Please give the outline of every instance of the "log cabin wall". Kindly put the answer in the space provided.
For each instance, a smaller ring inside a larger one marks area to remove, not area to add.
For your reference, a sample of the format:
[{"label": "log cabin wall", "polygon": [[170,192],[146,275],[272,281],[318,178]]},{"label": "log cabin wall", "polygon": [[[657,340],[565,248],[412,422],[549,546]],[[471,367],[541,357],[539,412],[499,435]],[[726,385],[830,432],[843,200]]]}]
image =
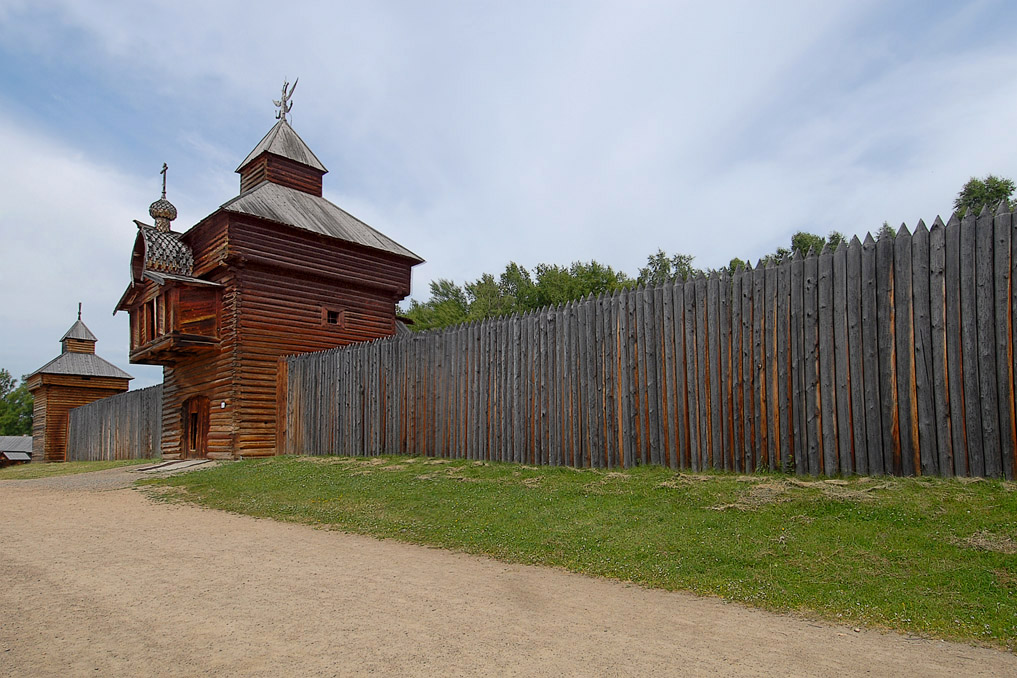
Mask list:
[{"label": "log cabin wall", "polygon": [[68,413],[72,409],[128,390],[127,379],[43,374],[29,378],[29,386],[35,397],[33,429],[33,459],[41,459],[48,462],[65,461],[66,453]]},{"label": "log cabin wall", "polygon": [[236,448],[244,457],[276,454],[277,365],[279,356],[315,351],[391,335],[395,332],[395,303],[408,293],[410,264],[399,257],[292,228],[243,217],[230,226],[230,253],[242,262],[236,283],[240,291],[238,319],[239,390]]},{"label": "log cabin wall", "polygon": [[233,377],[237,361],[236,328],[236,295],[235,271],[225,266],[228,244],[228,220],[220,213],[189,230],[185,238],[195,254],[194,272],[203,278],[223,285],[219,323],[219,348],[164,367],[162,439],[162,451],[165,458],[171,459],[184,457],[183,422],[183,404],[195,395],[208,397],[210,409],[207,442],[207,456],[216,459],[229,459],[234,458],[237,399],[236,386]]},{"label": "log cabin wall", "polygon": [[266,153],[254,160],[244,168],[241,177],[241,193],[254,187],[263,181],[268,181],[318,196],[322,196],[323,180],[323,173],[314,169],[288,159],[270,153]]}]

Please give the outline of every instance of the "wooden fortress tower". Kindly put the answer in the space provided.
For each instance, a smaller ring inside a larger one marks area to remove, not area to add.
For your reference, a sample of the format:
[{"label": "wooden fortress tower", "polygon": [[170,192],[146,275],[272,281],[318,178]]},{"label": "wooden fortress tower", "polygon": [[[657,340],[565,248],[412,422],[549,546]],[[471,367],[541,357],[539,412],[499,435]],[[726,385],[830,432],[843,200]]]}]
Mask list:
[{"label": "wooden fortress tower", "polygon": [[130,313],[130,362],[164,366],[162,426],[162,452],[165,458],[232,458],[275,455],[277,373],[279,356],[315,351],[394,334],[396,330],[396,304],[409,294],[411,268],[423,259],[322,197],[322,179],[327,170],[285,119],[289,108],[285,87],[277,122],[238,167],[241,193],[183,233],[170,230],[177,211],[164,195],[149,208],[154,225],[137,222],[138,231],[131,259],[131,283],[115,308]]},{"label": "wooden fortress tower", "polygon": [[30,375],[26,383],[34,398],[32,462],[65,461],[69,413],[71,409],[126,391],[132,376],[95,354],[97,339],[82,321],[79,304],[78,319],[61,338],[61,354]]}]

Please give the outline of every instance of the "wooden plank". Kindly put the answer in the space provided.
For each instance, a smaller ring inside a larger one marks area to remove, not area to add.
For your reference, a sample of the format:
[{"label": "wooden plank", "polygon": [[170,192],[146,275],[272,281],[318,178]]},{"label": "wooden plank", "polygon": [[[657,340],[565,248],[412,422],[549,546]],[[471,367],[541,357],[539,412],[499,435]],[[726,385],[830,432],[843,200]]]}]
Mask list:
[{"label": "wooden plank", "polygon": [[848,373],[851,425],[850,432],[853,468],[852,473],[863,475],[868,474],[868,461],[864,382],[866,377],[863,367],[865,352],[862,327],[863,320],[862,307],[862,244],[856,235],[848,245],[846,257],[845,294],[848,347]]},{"label": "wooden plank", "polygon": [[749,473],[755,470],[754,462],[756,445],[756,438],[754,432],[754,417],[753,394],[754,390],[753,327],[753,273],[750,265],[747,265],[743,275],[742,284],[741,315],[741,337],[742,427],[744,432],[742,454],[741,469]]},{"label": "wooden plank", "polygon": [[833,254],[827,246],[818,259],[818,315],[819,327],[817,356],[819,361],[820,375],[820,429],[822,440],[820,460],[821,472],[828,476],[836,474],[839,470],[837,403],[835,365],[836,353],[833,318],[834,290]]},{"label": "wooden plank", "polygon": [[659,409],[660,398],[658,385],[660,376],[659,369],[656,324],[656,305],[655,300],[656,292],[655,288],[648,288],[643,291],[641,307],[642,317],[642,336],[645,383],[643,391],[646,437],[648,444],[647,456],[643,458],[649,464],[660,465],[661,461],[660,455],[661,445]]},{"label": "wooden plank", "polygon": [[803,264],[804,275],[803,282],[803,328],[804,354],[803,371],[805,400],[804,407],[805,414],[807,454],[807,473],[817,475],[821,472],[822,450],[820,369],[819,360],[819,335],[820,327],[818,314],[819,308],[818,284],[819,280],[818,262],[819,256],[814,252],[805,257]]},{"label": "wooden plank", "polygon": [[847,245],[842,242],[833,253],[833,299],[831,307],[833,318],[834,341],[833,346],[835,352],[834,361],[836,401],[836,420],[839,472],[844,475],[853,474],[855,469],[852,439],[852,422],[849,357],[852,349],[849,343],[848,320]]},{"label": "wooden plank", "polygon": [[998,349],[1006,350],[1004,345],[997,348],[995,331],[994,274],[995,258],[993,252],[994,228],[994,214],[984,206],[976,221],[976,281],[977,325],[976,330],[979,373],[979,387],[980,397],[984,468],[986,476],[997,478],[1003,475],[999,413],[996,358]]},{"label": "wooden plank", "polygon": [[732,374],[731,319],[731,305],[733,284],[727,270],[721,272],[719,300],[719,325],[718,329],[720,349],[719,383],[721,402],[721,455],[724,470],[733,470],[734,430],[733,422],[734,418]]},{"label": "wooden plank", "polygon": [[712,433],[711,419],[712,415],[709,378],[710,373],[709,352],[709,339],[707,293],[707,278],[701,274],[695,281],[696,305],[697,380],[700,418],[699,422],[700,442],[699,457],[694,468],[704,470],[711,467]]},{"label": "wooden plank", "polygon": [[804,262],[799,252],[794,252],[790,264],[790,322],[791,386],[792,394],[791,403],[792,423],[794,439],[794,471],[798,474],[808,474],[807,442],[805,418],[806,396],[804,386],[804,366],[805,358],[804,335]]},{"label": "wooden plank", "polygon": [[[963,398],[962,355],[960,321],[960,220],[954,213],[944,230],[944,300],[946,335],[947,386],[946,392],[949,404],[951,444],[949,449],[953,475],[967,476],[966,421]],[[943,473],[948,473],[944,466]]]},{"label": "wooden plank", "polygon": [[994,219],[994,249],[995,311],[996,345],[998,350],[997,373],[1000,443],[1003,475],[1008,479],[1013,479],[1017,449],[1017,413],[1014,389],[1014,369],[1013,320],[1011,304],[1017,298],[1013,294],[1011,273],[1012,265],[1011,259],[1013,219],[1005,204],[1001,203]]},{"label": "wooden plank", "polygon": [[723,419],[722,390],[720,374],[720,355],[721,349],[720,334],[720,316],[719,299],[721,294],[719,273],[715,272],[707,279],[707,312],[706,321],[707,325],[708,371],[707,380],[710,403],[710,434],[711,445],[708,463],[711,469],[724,469],[723,452]]},{"label": "wooden plank", "polygon": [[913,476],[917,467],[916,456],[918,446],[917,431],[918,424],[915,409],[914,331],[913,316],[911,234],[903,224],[896,236],[894,250],[894,321],[896,333],[896,356],[900,455],[895,458],[894,474]]},{"label": "wooden plank", "polygon": [[790,400],[792,395],[791,380],[791,361],[790,338],[791,327],[790,304],[791,269],[789,261],[777,266],[776,324],[777,398],[778,407],[779,445],[778,449],[779,459],[778,469],[784,472],[790,472],[794,466],[794,431],[792,426]]},{"label": "wooden plank", "polygon": [[915,470],[923,475],[938,475],[939,457],[936,429],[936,393],[934,387],[934,363],[931,312],[931,287],[929,231],[921,220],[912,237],[912,283],[914,335],[915,404],[912,409],[916,414],[918,446]]},{"label": "wooden plank", "polygon": [[744,274],[743,268],[737,268],[732,276],[731,329],[730,333],[731,351],[731,359],[730,363],[731,377],[732,417],[734,433],[730,453],[732,460],[732,469],[738,471],[743,470],[744,448],[745,450],[743,408],[744,392],[742,376],[742,289]]},{"label": "wooden plank", "polygon": [[779,398],[777,344],[778,327],[777,310],[777,294],[778,272],[774,264],[768,264],[764,270],[765,282],[765,293],[764,346],[766,385],[764,404],[769,431],[767,436],[768,444],[768,464],[771,471],[779,469],[781,461],[779,445],[780,436],[779,427]]},{"label": "wooden plank", "polygon": [[618,302],[619,292],[615,291],[604,302],[602,349],[604,357],[602,366],[603,384],[606,396],[603,400],[606,404],[604,422],[605,439],[603,449],[597,451],[599,465],[617,465],[623,445],[622,438],[623,434],[619,395],[619,378],[620,342]]},{"label": "wooden plank", "polygon": [[876,268],[876,292],[877,348],[881,410],[883,414],[882,421],[882,458],[878,460],[880,466],[873,466],[873,460],[870,456],[870,475],[892,474],[899,463],[894,461],[900,458],[899,435],[899,421],[897,397],[897,370],[894,301],[894,239],[884,234],[877,243],[875,260]]},{"label": "wooden plank", "polygon": [[661,392],[662,398],[661,406],[662,464],[672,469],[676,468],[676,432],[674,360],[674,310],[673,299],[674,283],[669,283],[658,288],[657,302],[660,315],[660,338],[662,354],[660,363],[662,370]]},{"label": "wooden plank", "polygon": [[683,468],[699,469],[698,461],[701,447],[699,424],[700,417],[699,412],[700,403],[699,392],[699,373],[696,325],[696,286],[695,279],[690,279],[684,285],[685,350],[687,375],[686,382],[687,388],[689,447],[687,457]]},{"label": "wooden plank", "polygon": [[766,464],[768,454],[767,421],[765,406],[766,376],[764,362],[764,321],[766,309],[765,290],[765,274],[760,261],[753,271],[752,319],[753,325],[753,361],[752,366],[753,388],[753,431],[755,439],[755,445],[752,470],[761,470]]},{"label": "wooden plank", "polygon": [[983,426],[980,403],[977,297],[977,276],[976,217],[970,209],[961,222],[960,231],[960,319],[962,375],[968,469],[970,476],[983,477],[986,471],[982,436]]},{"label": "wooden plank", "polygon": [[643,442],[642,438],[639,399],[639,363],[638,352],[640,348],[637,325],[639,289],[630,291],[624,295],[625,321],[625,344],[626,350],[625,381],[626,389],[624,394],[627,414],[625,419],[627,445],[624,461],[625,468],[631,468],[640,463]]},{"label": "wooden plank", "polygon": [[685,284],[680,282],[673,287],[673,306],[675,354],[675,384],[676,438],[677,442],[675,468],[685,468],[687,464],[689,439],[689,427],[687,377],[686,367],[687,353],[685,341],[685,319],[684,312]]}]

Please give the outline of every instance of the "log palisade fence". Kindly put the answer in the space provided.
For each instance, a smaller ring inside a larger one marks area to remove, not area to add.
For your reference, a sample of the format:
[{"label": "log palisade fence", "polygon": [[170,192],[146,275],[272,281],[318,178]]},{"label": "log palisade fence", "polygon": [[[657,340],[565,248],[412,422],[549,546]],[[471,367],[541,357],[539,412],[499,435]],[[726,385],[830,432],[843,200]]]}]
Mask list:
[{"label": "log palisade fence", "polygon": [[1013,283],[1017,269],[1017,219],[1001,209],[927,227],[921,221],[913,234],[903,227],[896,238],[854,240],[836,249],[734,274],[718,273],[660,287],[624,291],[537,312],[411,336],[399,336],[281,360],[279,450],[290,453],[367,455],[397,453],[584,467],[625,467],[654,463],[682,469],[786,470],[804,474],[874,474],[1013,477],[1017,434],[1015,426],[1013,322],[1017,309]]},{"label": "log palisade fence", "polygon": [[66,459],[70,461],[87,461],[161,458],[162,404],[162,384],[105,398],[69,411],[67,452]]}]

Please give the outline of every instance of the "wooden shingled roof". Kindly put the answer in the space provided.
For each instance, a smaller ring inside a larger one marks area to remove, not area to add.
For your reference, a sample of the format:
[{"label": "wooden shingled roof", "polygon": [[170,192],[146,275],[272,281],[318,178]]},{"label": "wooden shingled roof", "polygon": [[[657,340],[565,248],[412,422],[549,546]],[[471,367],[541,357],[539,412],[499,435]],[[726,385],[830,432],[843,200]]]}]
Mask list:
[{"label": "wooden shingled roof", "polygon": [[38,374],[54,374],[74,376],[105,377],[129,379],[134,379],[131,375],[93,353],[64,352],[28,376]]},{"label": "wooden shingled roof", "polygon": [[268,152],[294,161],[315,169],[323,173],[328,171],[306,144],[292,128],[285,119],[280,119],[238,167],[236,171],[240,172],[244,167],[263,153]]},{"label": "wooden shingled roof", "polygon": [[250,215],[405,257],[419,263],[424,259],[322,197],[295,190],[275,183],[265,181],[222,205],[221,209],[230,212]]}]

